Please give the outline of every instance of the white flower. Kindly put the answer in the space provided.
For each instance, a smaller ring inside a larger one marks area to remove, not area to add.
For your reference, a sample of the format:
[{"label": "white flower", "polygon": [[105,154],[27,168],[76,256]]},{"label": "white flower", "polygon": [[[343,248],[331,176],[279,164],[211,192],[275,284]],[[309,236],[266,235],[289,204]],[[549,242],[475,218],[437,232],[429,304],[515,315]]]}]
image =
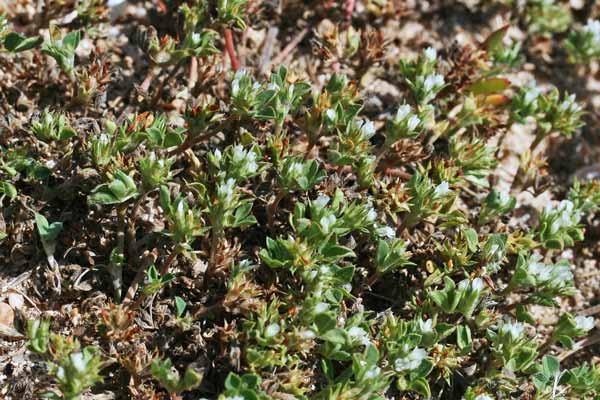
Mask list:
[{"label": "white flower", "polygon": [[429,48],[425,49],[424,54],[427,60],[433,62],[431,61],[435,61],[437,57],[437,51],[436,49],[432,47],[427,47]]},{"label": "white flower", "polygon": [[84,372],[86,369],[86,363],[84,360],[83,354],[81,352],[77,352],[70,355],[70,357],[74,367],[80,372]]},{"label": "white flower", "polygon": [[377,217],[377,213],[373,207],[372,204],[368,204],[369,209],[367,213],[367,219],[369,222],[373,222],[375,221]]},{"label": "white flower", "polygon": [[452,192],[451,191],[449,187],[449,183],[447,181],[443,181],[436,187],[434,192],[435,196],[436,197],[441,198],[439,197],[444,197],[448,194]]},{"label": "white flower", "polygon": [[412,115],[409,119],[407,123],[407,126],[409,130],[414,131],[418,126],[421,122],[421,120],[418,116],[414,115]]},{"label": "white flower", "polygon": [[326,195],[320,194],[319,195],[317,199],[313,201],[314,206],[319,210],[324,208],[329,203],[330,199],[330,197]]},{"label": "white flower", "polygon": [[376,377],[380,374],[381,370],[379,367],[375,366],[374,366],[368,370],[364,375],[364,378],[367,379],[372,379]]},{"label": "white flower", "polygon": [[104,133],[99,136],[99,142],[104,145],[109,143],[110,139],[109,136]]},{"label": "white flower", "polygon": [[330,228],[334,225],[337,220],[335,216],[336,215],[331,214],[330,215],[322,217],[319,222],[322,228],[324,233],[328,233],[330,232]]},{"label": "white flower", "polygon": [[60,379],[63,380],[65,379],[65,373],[64,366],[63,368],[62,366],[58,368],[56,376]]},{"label": "white flower", "polygon": [[323,302],[319,302],[314,308],[315,313],[322,313],[326,311],[329,307],[329,304]]},{"label": "white flower", "polygon": [[218,149],[216,149],[213,153],[213,155],[216,161],[219,162],[220,162],[222,158],[222,154],[220,150]]},{"label": "white flower", "polygon": [[309,329],[302,331],[299,333],[299,337],[305,340],[309,340],[315,338],[316,336],[315,332]]},{"label": "white flower", "polygon": [[540,94],[540,92],[537,88],[531,87],[529,87],[526,92],[523,101],[525,105],[530,105],[534,103],[538,98]]},{"label": "white flower", "polygon": [[337,115],[335,110],[333,109],[327,109],[325,113],[326,117],[332,122],[335,122],[337,118]]},{"label": "white flower", "polygon": [[347,283],[343,285],[342,284],[342,288],[345,290],[350,293],[352,290],[352,285],[349,283]]},{"label": "white flower", "polygon": [[324,275],[329,274],[331,271],[330,267],[325,265],[319,268],[319,272]]},{"label": "white flower", "polygon": [[407,370],[412,370],[418,367],[428,354],[424,349],[420,348],[415,348],[405,357],[396,359],[394,362],[394,368],[397,372],[401,372]]},{"label": "white flower", "polygon": [[442,75],[438,74],[431,74],[426,77],[423,84],[423,87],[426,92],[431,92],[431,91],[439,89],[440,87],[444,85],[444,78]]},{"label": "white flower", "polygon": [[499,201],[502,206],[505,206],[510,200],[510,195],[505,191],[500,191],[498,195],[499,195]]},{"label": "white flower", "polygon": [[469,279],[465,279],[460,282],[459,281],[458,288],[460,291],[469,290],[480,292],[484,287],[483,281],[481,278],[477,277],[471,281]]},{"label": "white flower", "polygon": [[408,116],[411,111],[411,109],[410,105],[406,104],[404,104],[398,108],[395,119],[398,123],[399,122],[403,120]]},{"label": "white flower", "polygon": [[125,2],[127,0],[108,0],[107,2],[107,6],[110,7],[115,7]]},{"label": "white flower", "polygon": [[279,325],[275,323],[268,325],[265,331],[265,336],[270,337],[272,337],[276,335],[280,332],[281,329]]},{"label": "white flower", "polygon": [[242,145],[235,145],[233,149],[233,160],[235,163],[239,163],[243,161],[245,159],[246,153]]},{"label": "white flower", "polygon": [[240,84],[239,86],[239,81],[236,79],[235,78],[232,82],[232,96],[235,97],[239,94]]},{"label": "white flower", "polygon": [[574,204],[569,200],[562,200],[556,208],[553,208],[552,204],[548,204],[543,212],[550,217],[556,217],[552,223],[550,229],[551,233],[556,233],[562,228],[568,228],[577,224],[581,217],[581,212],[574,209]]},{"label": "white flower", "polygon": [[388,226],[384,226],[377,229],[377,232],[380,237],[385,237],[383,238],[391,239],[395,238],[396,230]]},{"label": "white flower", "polygon": [[370,345],[370,341],[367,333],[364,329],[355,326],[349,329],[348,332],[349,337],[354,341],[357,341],[366,346]]},{"label": "white flower", "polygon": [[471,283],[471,288],[475,291],[481,292],[480,291],[484,289],[484,284],[482,279],[478,277],[476,277]]},{"label": "white flower", "polygon": [[594,43],[595,42],[600,42],[600,21],[596,20],[593,20],[589,19],[583,29],[586,32],[592,34]]},{"label": "white flower", "polygon": [[425,333],[429,332],[433,332],[433,328],[432,326],[433,320],[431,319],[424,320],[420,319],[418,321],[419,329],[421,332],[425,332]]},{"label": "white flower", "polygon": [[233,199],[235,180],[234,178],[229,178],[226,183],[223,183],[219,185],[217,189],[218,195],[222,199],[226,206],[230,205]]},{"label": "white flower", "polygon": [[191,36],[192,43],[194,43],[196,45],[200,42],[201,38],[201,37],[200,33],[194,32]]},{"label": "white flower", "polygon": [[224,397],[224,400],[244,400],[246,399],[242,396],[241,396],[235,395],[237,396],[228,396]]},{"label": "white flower", "polygon": [[576,328],[580,330],[582,330],[586,332],[594,328],[595,325],[593,317],[580,316],[576,316],[578,317],[575,317]]},{"label": "white flower", "polygon": [[490,258],[494,258],[497,256],[497,252],[498,252],[500,248],[498,244],[493,244],[490,248],[488,252],[488,254]]},{"label": "white flower", "polygon": [[494,400],[494,399],[486,394],[480,394],[473,400]]},{"label": "white flower", "polygon": [[177,214],[180,218],[183,218],[184,214],[184,201],[180,201],[177,206],[176,212]]},{"label": "white flower", "polygon": [[303,167],[302,163],[298,162],[294,162],[291,166],[291,170],[294,176],[301,176],[303,171]]},{"label": "white flower", "polygon": [[[246,165],[246,171],[249,173],[254,173],[257,171],[258,167],[258,165],[255,160],[250,160]],[[255,153],[250,153],[253,154]]]},{"label": "white flower", "polygon": [[368,138],[374,135],[375,133],[375,128],[373,122],[369,120],[364,120],[361,125],[360,128],[363,137]]},{"label": "white flower", "polygon": [[512,339],[513,340],[518,340],[522,335],[524,331],[524,326],[522,323],[516,322],[514,323],[504,323],[500,328],[500,333],[507,335],[509,335]]},{"label": "white flower", "polygon": [[581,106],[575,101],[575,96],[576,95],[572,94],[566,98],[561,102],[559,106],[559,110],[564,111],[576,112],[580,110]]}]

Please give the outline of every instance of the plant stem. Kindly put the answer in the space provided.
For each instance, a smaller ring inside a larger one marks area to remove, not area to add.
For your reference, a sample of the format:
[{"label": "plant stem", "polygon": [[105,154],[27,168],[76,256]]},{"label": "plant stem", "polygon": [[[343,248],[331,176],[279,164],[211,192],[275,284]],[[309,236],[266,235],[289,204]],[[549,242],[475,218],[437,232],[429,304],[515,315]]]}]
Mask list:
[{"label": "plant stem", "polygon": [[150,193],[156,189],[150,189],[142,193],[135,202],[130,214],[129,223],[127,229],[128,257],[131,263],[136,264],[136,253],[137,248],[136,241],[136,220],[138,212],[143,202],[149,193]]},{"label": "plant stem", "polygon": [[268,228],[270,230],[272,230],[276,215],[278,206],[281,201],[285,196],[285,194],[286,194],[284,190],[279,190],[277,194],[271,203],[267,206],[267,210]]},{"label": "plant stem", "polygon": [[179,246],[177,244],[174,250],[173,250],[165,262],[161,266],[159,270],[159,273],[161,277],[166,275],[169,271],[169,269],[173,263],[176,259],[180,252]]},{"label": "plant stem", "polygon": [[231,29],[225,27],[224,34],[226,50],[230,59],[232,68],[235,72],[240,68],[240,64],[236,56],[234,43],[233,36]]},{"label": "plant stem", "polygon": [[206,288],[208,284],[208,279],[213,273],[217,266],[216,255],[217,257],[217,252],[221,238],[223,234],[222,228],[218,227],[213,229],[211,237],[211,246],[208,266],[205,272],[204,287]]},{"label": "plant stem", "polygon": [[[118,219],[117,246],[117,253],[122,256],[124,254],[125,240],[125,218],[127,207],[126,205],[123,205],[117,209]],[[122,265],[114,265],[111,259],[110,268],[110,272],[112,279],[113,287],[115,291],[114,295],[116,301],[120,301],[122,293]]]},{"label": "plant stem", "polygon": [[366,283],[368,287],[370,287],[380,278],[380,274],[377,272],[374,273],[374,274],[369,277]]},{"label": "plant stem", "polygon": [[[516,172],[512,182],[510,190],[511,192],[518,188],[521,183],[522,179],[521,178],[524,172],[520,163],[519,162],[519,166]],[[533,157],[533,153],[535,150],[545,137],[545,136],[537,134],[532,142],[529,147],[530,156]]]},{"label": "plant stem", "polygon": [[211,138],[220,132],[226,130],[231,125],[231,120],[227,120],[217,124],[213,127],[207,132],[203,134],[198,136],[189,134],[184,142],[174,149],[167,153],[168,156],[174,156],[183,153],[187,150],[198,144]]},{"label": "plant stem", "polygon": [[[147,266],[139,268],[128,290],[127,291],[125,299],[123,301],[124,305],[130,303],[134,298],[140,283],[142,282],[146,271],[149,266],[148,264]],[[167,273],[171,265],[175,260],[180,251],[179,247],[177,244],[175,248],[171,253],[163,265],[162,264],[159,270],[159,274],[163,276]],[[136,301],[129,306],[130,309],[134,309],[139,306],[145,297],[146,296],[141,295]]]}]

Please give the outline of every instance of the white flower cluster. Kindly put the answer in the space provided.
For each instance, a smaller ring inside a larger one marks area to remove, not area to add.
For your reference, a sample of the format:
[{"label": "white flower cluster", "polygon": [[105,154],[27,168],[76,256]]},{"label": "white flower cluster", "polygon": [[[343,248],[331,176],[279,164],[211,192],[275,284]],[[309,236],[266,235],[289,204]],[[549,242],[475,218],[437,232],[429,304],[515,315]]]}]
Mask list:
[{"label": "white flower cluster", "polygon": [[583,28],[584,32],[591,34],[592,38],[594,44],[596,44],[600,45],[600,21],[598,20],[593,20],[589,19],[586,24]]},{"label": "white flower cluster", "polygon": [[440,90],[445,84],[444,77],[440,74],[430,74],[424,78],[423,83],[423,88],[426,93],[436,92]]},{"label": "white flower cluster", "polygon": [[513,323],[504,323],[499,327],[499,332],[502,336],[509,337],[513,341],[517,341],[523,336],[525,327],[524,324],[517,322]]},{"label": "white flower cluster", "polygon": [[580,330],[584,332],[587,332],[594,328],[595,324],[594,319],[593,317],[579,316],[578,316],[573,319],[575,319],[576,329]]},{"label": "white flower cluster", "polygon": [[511,197],[507,191],[501,191],[499,192],[498,193],[498,201],[500,206],[502,207],[506,207],[511,200]]},{"label": "white flower cluster", "polygon": [[434,191],[434,195],[436,199],[442,198],[446,196],[452,192],[447,181],[443,181],[438,185],[437,185]]},{"label": "white flower cluster", "polygon": [[369,346],[371,343],[370,339],[367,333],[363,328],[354,326],[356,327],[352,327],[347,331],[348,335],[352,341],[357,342],[365,346]]},{"label": "white flower cluster", "polygon": [[527,265],[527,273],[535,279],[537,285],[545,285],[554,288],[559,289],[569,285],[573,279],[573,275],[568,265],[565,264],[549,265],[540,262],[541,258],[540,254],[533,254]]},{"label": "white flower cluster", "polygon": [[582,106],[574,100],[576,100],[575,94],[572,94],[567,97],[560,103],[558,107],[559,111],[566,112],[574,113],[578,112],[582,110]]},{"label": "white flower cluster", "polygon": [[525,89],[525,93],[523,99],[523,104],[526,106],[530,106],[537,107],[537,103],[539,96],[540,98],[541,92],[537,88],[533,86],[530,86]]},{"label": "white flower cluster", "polygon": [[367,119],[361,121],[358,125],[359,128],[363,139],[368,139],[372,137],[375,133],[376,132],[375,127],[373,122]]},{"label": "white flower cluster", "polygon": [[578,224],[581,217],[581,212],[575,209],[573,202],[569,200],[562,200],[556,208],[551,204],[547,205],[544,211],[544,216],[547,218],[555,218],[551,225],[550,230],[551,233],[556,233],[562,228],[571,228]]},{"label": "white flower cluster", "polygon": [[234,178],[230,178],[225,182],[220,184],[217,188],[217,197],[222,201],[225,208],[228,208],[232,204],[234,195],[235,186],[236,182]]},{"label": "white flower cluster", "polygon": [[404,357],[398,358],[394,361],[394,368],[396,372],[408,371],[413,370],[419,367],[422,362],[427,356],[427,353],[424,349],[416,347],[418,348],[413,349],[409,354]]},{"label": "white flower cluster", "polygon": [[428,48],[424,50],[424,55],[427,61],[431,62],[435,62],[437,58],[437,51],[436,49],[432,47],[428,47]]},{"label": "white flower cluster", "polygon": [[[245,69],[239,69],[236,73],[233,80],[231,89],[232,97],[236,97],[241,94],[242,85],[246,83],[242,81],[245,81],[251,82],[252,79],[250,74]],[[255,81],[251,87],[250,93],[255,93],[259,90],[261,85]]]},{"label": "white flower cluster", "polygon": [[419,330],[423,333],[429,333],[433,332],[433,321],[434,320],[430,319],[425,320],[419,319],[418,322]]},{"label": "white flower cluster", "polygon": [[235,165],[237,165],[244,171],[251,174],[256,172],[258,169],[258,165],[256,161],[257,155],[252,149],[245,150],[242,145],[236,145],[233,149],[233,156],[232,160]]},{"label": "white flower cluster", "polygon": [[480,394],[473,400],[494,400],[493,398],[486,394]]},{"label": "white flower cluster", "polygon": [[330,201],[330,197],[326,195],[320,193],[316,200],[315,199],[312,203],[313,205],[317,210],[321,210],[325,208],[329,202]]},{"label": "white flower cluster", "polygon": [[481,292],[484,288],[484,283],[482,279],[478,277],[477,277],[472,280],[472,281],[468,279],[465,279],[460,282],[459,281],[458,287],[459,291],[463,291],[468,290],[475,292]]},{"label": "white flower cluster", "polygon": [[406,128],[409,134],[415,132],[421,123],[421,119],[416,114],[412,114],[412,110],[409,104],[402,104],[398,109],[395,118],[394,122],[401,125]]},{"label": "white flower cluster", "polygon": [[325,216],[324,216],[320,219],[319,224],[321,225],[322,229],[325,234],[328,234],[337,221],[337,219],[334,214],[330,214]]}]

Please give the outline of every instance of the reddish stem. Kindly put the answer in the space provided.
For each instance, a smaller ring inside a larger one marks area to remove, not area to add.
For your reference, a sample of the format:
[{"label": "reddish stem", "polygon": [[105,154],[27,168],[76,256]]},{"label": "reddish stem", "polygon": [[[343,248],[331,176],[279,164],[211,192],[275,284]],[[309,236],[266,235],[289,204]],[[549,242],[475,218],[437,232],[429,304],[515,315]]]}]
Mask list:
[{"label": "reddish stem", "polygon": [[236,56],[235,52],[235,48],[233,39],[233,35],[231,29],[227,28],[224,31],[225,42],[226,50],[229,56],[233,70],[236,71],[240,68],[240,64]]}]

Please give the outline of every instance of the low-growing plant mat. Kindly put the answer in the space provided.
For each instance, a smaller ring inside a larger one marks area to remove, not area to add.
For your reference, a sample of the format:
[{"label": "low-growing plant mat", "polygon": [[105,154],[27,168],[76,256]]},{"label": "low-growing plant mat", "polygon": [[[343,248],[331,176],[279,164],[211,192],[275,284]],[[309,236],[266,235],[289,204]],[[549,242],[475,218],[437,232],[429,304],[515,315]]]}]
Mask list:
[{"label": "low-growing plant mat", "polygon": [[345,0],[341,1],[179,0],[130,1],[80,0],[50,1],[10,0],[0,3],[0,395],[7,399],[429,399],[592,399],[600,396],[599,334],[594,317],[600,310],[599,236],[600,175],[598,131],[600,34],[600,8],[591,1],[459,1]]}]

